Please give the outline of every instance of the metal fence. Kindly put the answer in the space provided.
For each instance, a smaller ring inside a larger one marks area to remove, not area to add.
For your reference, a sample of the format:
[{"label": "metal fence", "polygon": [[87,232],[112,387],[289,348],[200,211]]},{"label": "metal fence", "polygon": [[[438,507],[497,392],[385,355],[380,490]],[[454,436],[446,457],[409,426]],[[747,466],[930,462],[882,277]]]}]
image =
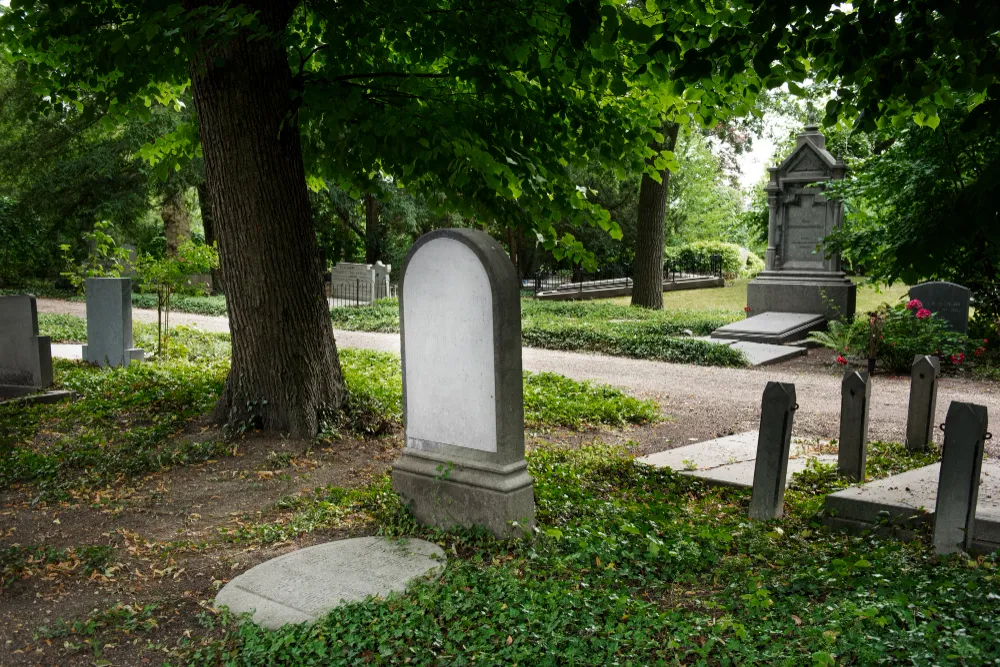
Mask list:
[{"label": "metal fence", "polygon": [[[523,282],[522,287],[536,295],[541,292],[552,291],[581,291],[598,288],[631,287],[633,278],[632,266],[613,265],[591,272],[585,271],[578,267],[561,271],[536,273],[534,277]],[[664,263],[664,282],[675,282],[679,280],[712,277],[723,277],[722,255],[710,255],[708,262],[690,261],[677,261]]]},{"label": "metal fence", "polygon": [[346,283],[326,284],[326,292],[330,308],[339,307],[360,307],[371,306],[381,299],[398,297],[398,286],[385,283],[379,284],[366,281],[356,280],[354,284]]}]

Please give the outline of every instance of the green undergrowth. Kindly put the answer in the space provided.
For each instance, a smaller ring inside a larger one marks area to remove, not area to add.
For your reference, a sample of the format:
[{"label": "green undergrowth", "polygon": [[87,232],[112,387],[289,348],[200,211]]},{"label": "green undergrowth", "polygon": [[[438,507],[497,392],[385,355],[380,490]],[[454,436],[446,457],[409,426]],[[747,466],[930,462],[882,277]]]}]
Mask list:
[{"label": "green undergrowth", "polygon": [[95,572],[101,572],[111,564],[114,556],[114,549],[106,545],[97,545],[81,547],[59,548],[48,546],[30,546],[14,545],[0,549],[0,590],[18,580],[29,577],[35,572],[48,573],[48,568],[52,567],[74,572],[86,577]]},{"label": "green undergrowth", "polygon": [[78,489],[96,490],[127,479],[170,466],[199,462],[227,453],[233,447],[219,440],[198,441],[177,435],[189,421],[209,411],[220,393],[229,365],[219,361],[197,363],[181,359],[151,363],[139,363],[116,369],[99,369],[81,363],[55,360],[56,386],[76,392],[78,400],[49,405],[0,407],[0,489],[21,483],[32,483],[40,498],[65,498]]},{"label": "green undergrowth", "polygon": [[[634,398],[610,386],[572,380],[558,374],[524,372],[524,417],[526,426],[539,428],[560,427],[575,429],[602,426],[617,427],[655,422],[661,419],[659,407],[655,401]],[[342,349],[340,355],[349,394],[347,414],[354,431],[377,433],[402,423],[402,377],[399,357],[392,353],[354,349]]]},{"label": "green undergrowth", "polygon": [[[180,327],[176,328],[164,358],[115,369],[101,369],[78,362],[54,360],[56,386],[77,393],[78,400],[50,405],[12,405],[0,407],[0,488],[29,483],[39,499],[64,499],[85,488],[93,492],[166,467],[195,463],[229,454],[237,445],[219,436],[205,441],[183,431],[190,422],[212,410],[228,373],[229,336]],[[556,427],[579,428],[603,425],[642,424],[660,419],[657,403],[630,397],[615,389],[574,381],[551,374],[525,374],[526,424],[541,428]],[[393,354],[344,348],[340,354],[349,397],[344,417],[336,425],[351,434],[379,434],[398,427],[402,421],[402,389],[399,357]],[[154,346],[146,324],[137,328],[136,344]],[[60,319],[61,326],[75,326],[71,320]]]},{"label": "green undergrowth", "polygon": [[[746,357],[737,350],[695,339],[741,318],[742,314],[724,310],[671,310],[657,311],[602,302],[549,302],[522,298],[522,340],[525,346],[570,351],[584,351],[677,363],[738,367],[747,365]],[[331,310],[334,326],[340,329],[380,332],[399,332],[398,301],[387,299],[365,308],[340,307]]]},{"label": "green undergrowth", "polygon": [[[288,516],[283,525],[244,527],[236,541],[277,542],[329,525],[367,525],[367,532],[427,539],[442,545],[449,556],[446,570],[437,580],[417,584],[404,594],[341,606],[316,623],[267,631],[248,621],[222,615],[222,629],[207,625],[182,652],[178,662],[195,665],[474,664],[478,665],[883,664],[987,664],[1000,658],[997,557],[936,559],[924,537],[907,544],[870,535],[846,536],[825,527],[817,510],[823,497],[797,477],[786,494],[786,515],[776,522],[748,521],[749,491],[711,487],[695,479],[635,462],[623,449],[592,444],[578,449],[543,445],[529,455],[529,471],[535,481],[537,528],[530,539],[500,542],[478,531],[441,532],[414,524],[384,478],[361,490],[323,489],[278,503]],[[911,466],[898,446],[872,452],[880,470]]]},{"label": "green undergrowth", "polygon": [[[225,316],[227,312],[226,300],[224,295],[210,296],[196,296],[176,294],[171,296],[171,311],[176,312],[215,316]],[[132,293],[132,303],[134,308],[157,310],[157,299],[156,294]]]}]

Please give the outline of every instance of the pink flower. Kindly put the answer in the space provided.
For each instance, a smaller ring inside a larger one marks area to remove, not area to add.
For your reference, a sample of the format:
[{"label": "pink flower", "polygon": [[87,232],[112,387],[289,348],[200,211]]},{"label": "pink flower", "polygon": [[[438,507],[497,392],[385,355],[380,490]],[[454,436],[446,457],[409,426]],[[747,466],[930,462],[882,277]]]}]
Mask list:
[{"label": "pink flower", "polygon": [[907,303],[906,309],[911,310],[916,310],[924,308],[922,302],[916,299],[913,299]]},{"label": "pink flower", "polygon": [[922,308],[917,311],[916,316],[917,319],[924,319],[928,318],[933,314],[929,310]]},{"label": "pink flower", "polygon": [[843,366],[847,364],[847,359],[842,356],[843,355],[838,355],[836,359],[837,363]]}]

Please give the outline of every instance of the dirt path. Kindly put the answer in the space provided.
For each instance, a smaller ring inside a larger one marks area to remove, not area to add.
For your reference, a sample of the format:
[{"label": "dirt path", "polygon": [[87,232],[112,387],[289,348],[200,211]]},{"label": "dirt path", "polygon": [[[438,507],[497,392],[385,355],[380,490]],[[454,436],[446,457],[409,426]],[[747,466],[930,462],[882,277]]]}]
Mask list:
[{"label": "dirt path", "polygon": [[[795,383],[800,410],[796,413],[795,430],[799,436],[830,438],[837,437],[840,403],[840,377],[835,371],[824,369],[819,363],[800,362],[750,369],[735,369],[673,364],[616,357],[525,348],[523,362],[525,370],[556,372],[578,380],[592,380],[623,388],[634,394],[657,398],[667,414],[675,418],[679,427],[660,448],[644,442],[644,449],[664,449],[681,443],[755,428],[758,420],[761,393],[768,380]],[[910,379],[904,377],[875,376],[870,421],[871,438],[900,441],[904,438]],[[942,424],[951,401],[971,402],[987,406],[992,415],[1000,416],[1000,384],[948,377],[940,380],[936,421]],[[399,335],[393,334],[335,331],[339,346],[399,352]],[[227,318],[176,313],[171,315],[172,321],[212,331],[229,331]],[[85,316],[84,303],[40,299],[38,303],[39,311]],[[136,309],[132,312],[137,319],[155,322],[156,312]],[[989,446],[991,455],[1000,455],[999,437]],[[940,440],[942,433],[936,429],[934,436]],[[811,351],[810,357],[814,358],[821,352]]]}]

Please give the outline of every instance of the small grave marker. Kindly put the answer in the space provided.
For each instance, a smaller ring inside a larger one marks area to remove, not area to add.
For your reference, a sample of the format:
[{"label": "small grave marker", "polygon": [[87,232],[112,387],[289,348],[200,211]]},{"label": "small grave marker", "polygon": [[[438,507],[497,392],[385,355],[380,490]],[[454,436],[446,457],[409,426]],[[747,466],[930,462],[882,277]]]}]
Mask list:
[{"label": "small grave marker", "polygon": [[132,361],[141,361],[144,357],[143,350],[133,347],[131,284],[131,278],[86,278],[87,344],[83,346],[83,360],[103,366],[115,367],[126,366]]},{"label": "small grave marker", "polygon": [[533,483],[524,460],[520,298],[517,274],[505,251],[487,234],[469,229],[443,229],[422,236],[410,250],[404,268],[400,296],[400,308],[406,445],[393,470],[393,485],[419,521],[436,526],[484,526],[499,536],[514,536],[532,528],[534,519]]},{"label": "small grave marker", "polygon": [[794,412],[796,408],[796,396],[794,384],[773,382],[768,382],[763,393],[760,425],[749,515],[751,519],[765,520],[779,518],[783,513],[783,499],[791,440],[791,435]]},{"label": "small grave marker", "polygon": [[911,367],[911,385],[906,433],[906,446],[909,452],[926,450],[933,441],[932,432],[936,408],[937,382],[940,371],[940,361],[936,356],[917,355]]},{"label": "small grave marker", "polygon": [[909,291],[910,298],[919,300],[925,308],[946,321],[954,331],[967,334],[968,330],[971,291],[964,286],[949,282],[926,282],[912,287]]},{"label": "small grave marker", "polygon": [[53,377],[50,338],[38,336],[37,305],[34,297],[26,295],[0,296],[0,397],[9,398],[30,394],[53,383]]},{"label": "small grave marker", "polygon": [[854,370],[850,370],[845,373],[842,383],[842,392],[838,460],[838,469],[840,473],[852,479],[863,482],[865,478],[871,383],[868,374]]},{"label": "small grave marker", "polygon": [[980,479],[988,421],[988,412],[986,406],[957,402],[951,402],[946,420],[944,444],[937,491],[933,543],[937,554],[946,554],[958,551],[969,551],[972,545]]}]

